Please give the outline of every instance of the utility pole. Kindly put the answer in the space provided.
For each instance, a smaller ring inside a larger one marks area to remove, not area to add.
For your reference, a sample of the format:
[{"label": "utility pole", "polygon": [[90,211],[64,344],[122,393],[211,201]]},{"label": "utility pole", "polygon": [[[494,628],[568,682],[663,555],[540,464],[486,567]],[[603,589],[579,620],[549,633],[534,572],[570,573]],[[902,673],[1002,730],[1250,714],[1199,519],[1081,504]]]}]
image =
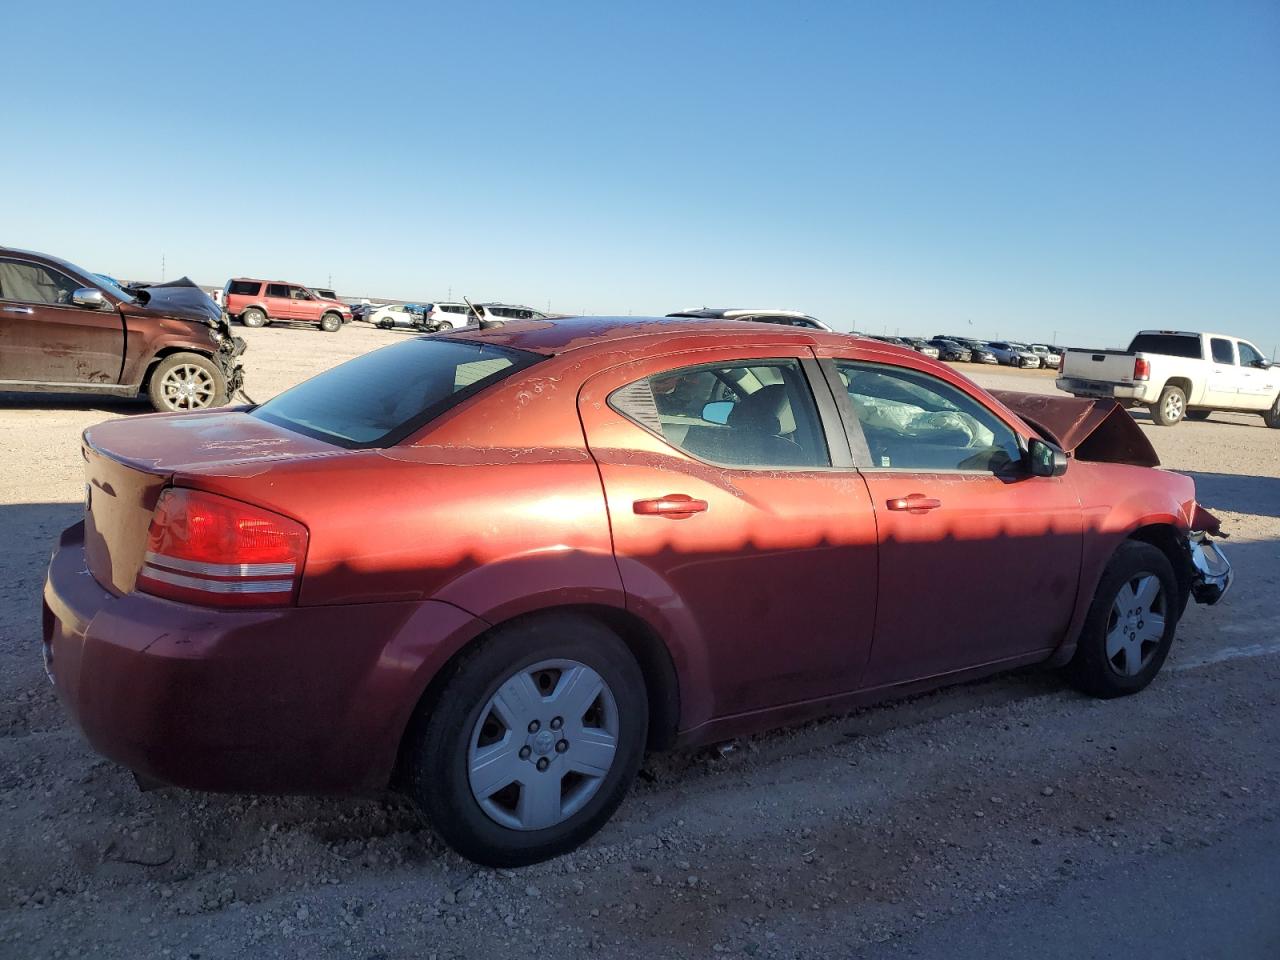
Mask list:
[{"label": "utility pole", "polygon": [[161,281],[164,282],[166,278],[166,268],[165,255],[162,251],[162,260]]}]

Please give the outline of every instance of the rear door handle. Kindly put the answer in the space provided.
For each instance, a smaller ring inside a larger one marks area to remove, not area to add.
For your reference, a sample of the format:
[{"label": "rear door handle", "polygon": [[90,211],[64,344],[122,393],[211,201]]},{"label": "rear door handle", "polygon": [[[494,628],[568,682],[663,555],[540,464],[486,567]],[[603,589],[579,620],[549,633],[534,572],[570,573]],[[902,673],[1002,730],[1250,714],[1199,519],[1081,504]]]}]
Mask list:
[{"label": "rear door handle", "polygon": [[33,308],[27,307],[4,307],[2,311],[9,313],[29,315],[33,314]]},{"label": "rear door handle", "polygon": [[887,505],[889,510],[916,513],[921,513],[931,511],[939,508],[943,505],[939,499],[927,497],[919,493],[900,498],[889,500]]},{"label": "rear door handle", "polygon": [[669,494],[661,497],[634,501],[633,506],[634,513],[638,515],[659,516],[671,519],[685,519],[696,513],[706,512],[709,504],[704,500],[696,499],[684,494]]}]

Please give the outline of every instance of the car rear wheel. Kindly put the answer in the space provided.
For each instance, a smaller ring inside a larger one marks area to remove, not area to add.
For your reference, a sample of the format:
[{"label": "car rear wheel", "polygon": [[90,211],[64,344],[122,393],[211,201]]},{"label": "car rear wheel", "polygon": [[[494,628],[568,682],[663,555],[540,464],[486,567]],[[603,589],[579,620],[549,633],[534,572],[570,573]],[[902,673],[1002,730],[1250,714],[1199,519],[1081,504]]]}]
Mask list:
[{"label": "car rear wheel", "polygon": [[243,311],[240,319],[244,326],[248,327],[259,328],[265,325],[267,318],[265,312],[257,308],[250,308]]},{"label": "car rear wheel", "polygon": [[1081,690],[1099,698],[1112,698],[1136,693],[1146,687],[1158,673],[1172,645],[1182,607],[1178,584],[1171,563],[1161,550],[1147,542],[1127,541],[1118,549],[1103,574],[1091,606],[1074,656],[1067,669],[1071,681]]},{"label": "car rear wheel", "polygon": [[224,405],[227,401],[225,376],[212,360],[199,354],[183,352],[171,355],[161,360],[152,373],[148,388],[149,398],[155,409],[162,412],[189,411]]},{"label": "car rear wheel", "polygon": [[378,328],[389,330],[394,328],[394,322],[389,318],[384,317],[379,320],[377,324]]},{"label": "car rear wheel", "polygon": [[498,629],[463,656],[432,705],[417,720],[405,754],[407,781],[412,797],[444,840],[464,857],[489,866],[523,866],[568,852],[586,841],[605,824],[626,794],[641,761],[648,727],[648,705],[642,673],[627,646],[616,634],[594,620],[568,615],[551,615]]},{"label": "car rear wheel", "polygon": [[454,328],[452,323],[446,320],[442,320],[437,324],[436,331],[442,333],[452,331]]},{"label": "car rear wheel", "polygon": [[331,333],[339,331],[342,326],[342,319],[339,314],[327,313],[321,318],[320,329],[325,332]]},{"label": "car rear wheel", "polygon": [[1151,417],[1156,424],[1163,426],[1174,426],[1183,420],[1186,414],[1186,396],[1182,389],[1176,386],[1166,386],[1155,404],[1150,405]]}]

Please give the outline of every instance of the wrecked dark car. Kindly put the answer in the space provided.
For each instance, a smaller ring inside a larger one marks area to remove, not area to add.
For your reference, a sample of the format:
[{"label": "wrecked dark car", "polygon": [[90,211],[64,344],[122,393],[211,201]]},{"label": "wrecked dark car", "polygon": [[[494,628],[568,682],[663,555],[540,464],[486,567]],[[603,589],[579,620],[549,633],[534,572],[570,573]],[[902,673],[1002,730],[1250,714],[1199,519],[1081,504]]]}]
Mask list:
[{"label": "wrecked dark car", "polygon": [[246,348],[243,339],[233,337],[219,307],[188,278],[164,284],[125,286],[52,256],[0,247],[0,392],[72,393],[147,398],[158,411],[187,411],[223,405],[244,385],[239,358]]}]

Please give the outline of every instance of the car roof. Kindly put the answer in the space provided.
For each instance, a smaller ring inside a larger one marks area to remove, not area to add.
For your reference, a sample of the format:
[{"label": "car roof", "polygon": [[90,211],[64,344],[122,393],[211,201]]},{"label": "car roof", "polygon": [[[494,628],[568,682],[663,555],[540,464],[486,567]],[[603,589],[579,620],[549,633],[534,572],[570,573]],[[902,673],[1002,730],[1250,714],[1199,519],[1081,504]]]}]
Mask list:
[{"label": "car roof", "polygon": [[713,318],[608,316],[574,316],[548,320],[512,320],[501,326],[481,329],[467,328],[454,331],[448,338],[483,342],[550,355],[595,348],[606,350],[616,349],[620,339],[634,340],[637,348],[650,343],[656,346],[675,340],[713,337],[726,345],[760,343],[812,346],[849,347],[851,340],[879,350],[911,355],[912,351],[857,335],[759,322]]}]

